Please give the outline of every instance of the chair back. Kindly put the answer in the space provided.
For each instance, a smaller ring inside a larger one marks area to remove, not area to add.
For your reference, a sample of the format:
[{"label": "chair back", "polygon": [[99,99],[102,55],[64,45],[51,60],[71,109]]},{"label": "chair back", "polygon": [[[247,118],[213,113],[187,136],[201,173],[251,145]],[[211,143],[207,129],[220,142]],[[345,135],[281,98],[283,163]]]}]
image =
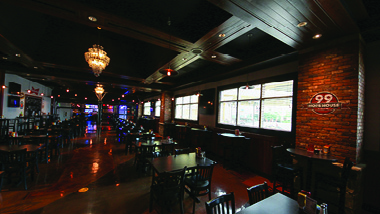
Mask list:
[{"label": "chair back", "polygon": [[161,145],[161,149],[159,153],[157,154],[162,157],[172,155],[173,153],[175,144],[173,143],[169,143],[171,144],[163,144]]},{"label": "chair back", "polygon": [[214,164],[212,164],[209,166],[200,166],[199,163],[194,172],[194,174],[193,178],[195,182],[193,183],[205,182],[207,181],[211,183],[211,180],[213,172]]},{"label": "chair back", "polygon": [[136,151],[136,155],[138,155],[140,159],[150,158],[154,157],[154,153],[156,148],[156,145],[141,145],[140,147],[136,147],[137,153]]},{"label": "chair back", "polygon": [[235,203],[234,194],[232,191],[231,193],[223,195],[222,195],[207,202],[205,202],[206,210],[207,214],[235,214]]},{"label": "chair back", "polygon": [[160,173],[156,175],[152,176],[152,178],[151,191],[155,191],[155,194],[166,199],[179,197],[182,193],[183,196],[183,186],[185,175],[185,174],[187,167],[182,168],[184,169],[173,171]]},{"label": "chair back", "polygon": [[10,151],[12,152],[5,151],[1,151],[0,149],[0,163],[4,169],[8,167],[20,166],[23,167],[26,165],[26,153],[27,149],[21,149],[23,150]]},{"label": "chair back", "polygon": [[249,199],[249,204],[252,205],[268,197],[269,197],[268,187],[267,182],[263,182],[265,183],[260,184],[247,188],[248,195]]}]

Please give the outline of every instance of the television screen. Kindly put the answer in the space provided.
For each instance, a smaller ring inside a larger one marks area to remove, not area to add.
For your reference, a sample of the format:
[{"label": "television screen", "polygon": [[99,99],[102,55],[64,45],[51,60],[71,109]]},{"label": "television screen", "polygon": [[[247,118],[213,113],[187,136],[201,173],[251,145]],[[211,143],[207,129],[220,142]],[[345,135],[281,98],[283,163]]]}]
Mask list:
[{"label": "television screen", "polygon": [[9,86],[8,91],[9,94],[20,94],[21,90],[21,84],[20,84],[13,82],[9,82]]},{"label": "television screen", "polygon": [[14,96],[8,96],[8,107],[20,107],[20,97]]}]

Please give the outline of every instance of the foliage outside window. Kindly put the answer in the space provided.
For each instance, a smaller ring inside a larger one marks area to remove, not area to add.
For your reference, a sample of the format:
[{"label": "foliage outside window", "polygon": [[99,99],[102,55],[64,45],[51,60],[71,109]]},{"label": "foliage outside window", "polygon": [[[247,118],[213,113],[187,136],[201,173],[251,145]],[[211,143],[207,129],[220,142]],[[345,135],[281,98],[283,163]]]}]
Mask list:
[{"label": "foliage outside window", "polygon": [[151,105],[150,107],[151,103],[149,102],[145,102],[143,106],[143,115],[150,115],[150,114],[151,110],[150,112]]},{"label": "foliage outside window", "polygon": [[160,116],[161,102],[160,100],[159,100],[155,102],[155,116],[158,117]]},{"label": "foliage outside window", "polygon": [[198,96],[194,95],[189,95],[191,96],[177,97],[175,100],[175,119],[195,120],[197,120],[198,116]]},{"label": "foliage outside window", "polygon": [[293,90],[293,80],[289,80],[289,81],[275,82],[253,85],[254,89],[246,89],[234,88],[220,91],[219,98],[219,104],[218,123],[228,125],[245,127],[269,129],[274,130],[286,131],[290,132],[292,125],[292,112]]}]

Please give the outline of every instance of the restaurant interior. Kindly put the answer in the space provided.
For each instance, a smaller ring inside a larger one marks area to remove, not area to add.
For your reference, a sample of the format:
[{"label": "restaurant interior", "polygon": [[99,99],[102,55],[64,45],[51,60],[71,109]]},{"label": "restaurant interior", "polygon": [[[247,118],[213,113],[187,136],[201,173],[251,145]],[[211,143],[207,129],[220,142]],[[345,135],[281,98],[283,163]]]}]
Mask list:
[{"label": "restaurant interior", "polygon": [[380,213],[379,197],[380,185],[380,114],[378,110],[380,89],[380,1],[376,0],[181,0],[142,1],[118,0],[109,1],[67,0],[0,0],[0,213],[210,213],[229,203],[229,213],[364,213]]}]

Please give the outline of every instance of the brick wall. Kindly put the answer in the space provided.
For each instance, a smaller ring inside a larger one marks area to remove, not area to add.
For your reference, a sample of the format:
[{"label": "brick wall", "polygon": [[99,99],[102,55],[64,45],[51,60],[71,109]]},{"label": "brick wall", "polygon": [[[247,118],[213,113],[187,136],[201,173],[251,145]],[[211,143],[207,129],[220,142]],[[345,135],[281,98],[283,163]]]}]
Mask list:
[{"label": "brick wall", "polygon": [[[305,149],[309,143],[320,146],[327,145],[331,145],[331,153],[339,158],[340,162],[347,156],[356,162],[357,153],[360,149],[362,142],[362,115],[357,112],[361,112],[364,105],[362,95],[364,95],[364,69],[362,65],[361,50],[359,39],[355,39],[326,47],[300,54],[298,81],[297,108],[296,135],[296,147]],[[336,109],[333,113],[327,114],[317,114],[309,108],[305,108],[305,104],[309,103],[312,97],[319,92],[329,92],[335,95],[338,99],[340,103],[349,103],[348,108]]]}]

